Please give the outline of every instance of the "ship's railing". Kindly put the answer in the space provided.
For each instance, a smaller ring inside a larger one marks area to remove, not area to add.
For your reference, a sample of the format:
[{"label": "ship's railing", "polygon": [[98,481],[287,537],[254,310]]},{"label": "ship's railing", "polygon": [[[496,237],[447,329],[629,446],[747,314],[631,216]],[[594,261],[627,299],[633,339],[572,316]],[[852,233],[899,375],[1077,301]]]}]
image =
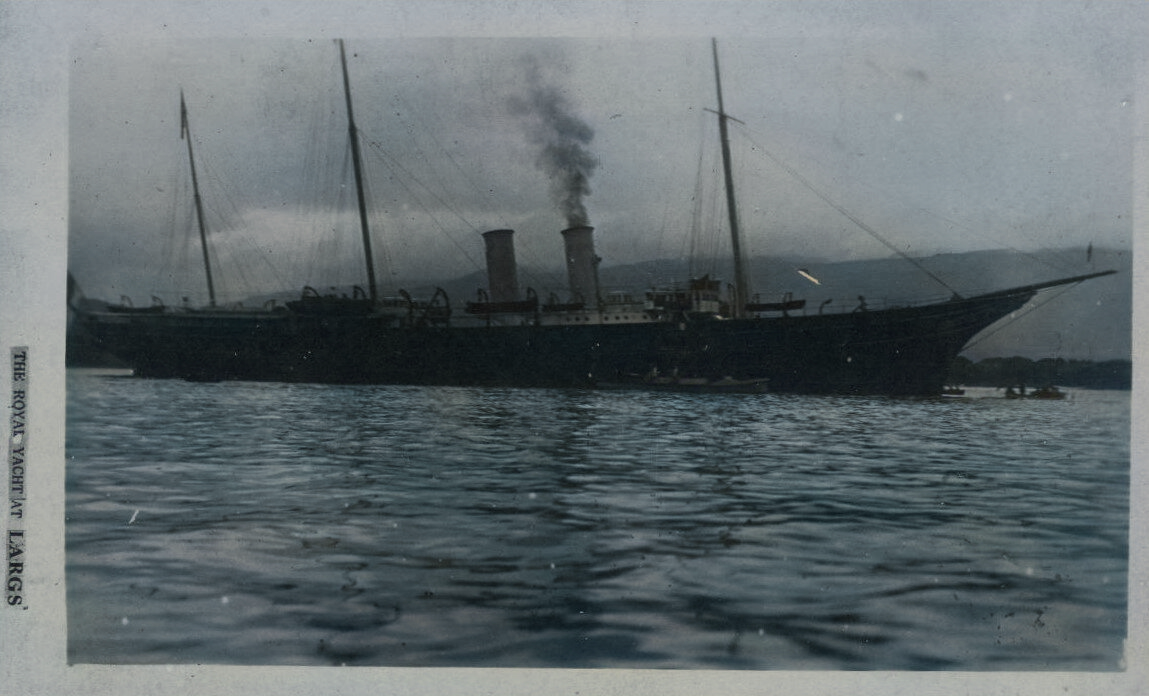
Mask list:
[{"label": "ship's railing", "polygon": [[[822,314],[840,314],[864,311],[874,311],[925,306],[948,301],[954,299],[953,295],[918,296],[912,299],[893,297],[877,297],[862,295],[847,299],[826,298],[822,299],[815,296],[807,296],[805,305],[800,307],[793,306],[802,300],[795,299],[788,303],[777,303],[787,305],[786,310],[788,314],[804,316]],[[761,315],[781,314],[780,310],[757,313]]]},{"label": "ship's railing", "polygon": [[[839,314],[863,311],[870,311],[920,307],[989,294],[994,291],[969,291],[960,296],[949,294],[920,295],[912,298],[892,297],[876,297],[867,295],[841,299],[833,298],[820,299],[816,296],[807,296],[805,307],[798,310],[790,309],[788,314],[804,316],[822,314]],[[777,315],[781,312],[759,313],[763,316]]]}]

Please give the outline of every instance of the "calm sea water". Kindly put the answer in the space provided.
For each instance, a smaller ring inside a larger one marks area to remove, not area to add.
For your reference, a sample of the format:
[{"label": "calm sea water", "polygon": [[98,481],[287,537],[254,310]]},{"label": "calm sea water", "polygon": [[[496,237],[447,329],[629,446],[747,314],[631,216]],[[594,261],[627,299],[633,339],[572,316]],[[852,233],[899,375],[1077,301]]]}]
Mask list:
[{"label": "calm sea water", "polygon": [[67,461],[67,585],[70,659],[74,662],[784,669],[1114,670],[1122,668],[1127,594],[1130,399],[1127,392],[1074,391],[1066,402],[1007,401],[988,388],[963,401],[457,388],[379,387],[149,381],[72,370],[68,376]]}]

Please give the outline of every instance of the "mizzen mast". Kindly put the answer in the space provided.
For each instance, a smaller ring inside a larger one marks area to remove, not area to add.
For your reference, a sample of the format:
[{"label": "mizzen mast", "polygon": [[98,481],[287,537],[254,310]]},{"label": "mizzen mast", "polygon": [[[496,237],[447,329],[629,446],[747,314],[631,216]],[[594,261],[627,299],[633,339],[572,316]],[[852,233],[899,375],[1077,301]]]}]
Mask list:
[{"label": "mizzen mast", "polygon": [[206,235],[206,226],[193,152],[193,148],[184,96],[182,88],[180,92],[181,126],[180,138],[186,140],[193,191],[193,199],[197,218],[207,285],[209,296],[209,307],[216,308],[216,300]]},{"label": "mizzen mast", "polygon": [[377,284],[374,266],[374,259],[372,250],[363,180],[361,158],[358,135],[353,115],[351,94],[343,39],[338,39],[347,112],[349,138],[351,146],[352,159],[356,188],[361,231],[368,278],[369,297],[373,305],[377,300]]},{"label": "mizzen mast", "polygon": [[726,113],[724,109],[716,38],[712,40],[712,44],[717,94],[719,126],[725,183],[725,189],[731,236],[734,276],[733,317],[738,318],[746,316],[746,308],[750,294],[750,290],[741,249],[741,237],[734,188],[727,120],[736,120]]}]

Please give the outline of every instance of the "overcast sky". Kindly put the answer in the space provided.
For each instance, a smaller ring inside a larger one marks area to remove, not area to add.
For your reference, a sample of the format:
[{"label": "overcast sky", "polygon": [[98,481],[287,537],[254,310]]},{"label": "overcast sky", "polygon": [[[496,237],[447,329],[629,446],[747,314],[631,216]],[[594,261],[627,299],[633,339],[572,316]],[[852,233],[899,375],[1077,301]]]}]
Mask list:
[{"label": "overcast sky", "polygon": [[[1143,3],[1018,2],[765,2],[574,6],[565,22],[532,22],[512,12],[479,15],[478,4],[438,5],[443,23],[404,16],[405,31],[392,31],[395,6],[313,3],[335,8],[317,23],[248,5],[212,5],[211,22],[191,22],[185,8],[162,23],[163,12],[92,14],[71,42],[69,80],[69,263],[87,294],[114,299],[123,292],[146,304],[148,293],[202,293],[179,119],[180,88],[186,96],[218,276],[224,293],[294,290],[304,284],[362,283],[353,196],[347,189],[346,126],[335,36],[345,36],[357,122],[365,140],[377,258],[384,289],[482,268],[481,230],[514,227],[521,265],[557,267],[566,217],[552,194],[553,173],[539,165],[545,130],[525,105],[542,96],[584,131],[578,143],[589,157],[589,194],[581,199],[606,265],[725,249],[725,226],[716,184],[716,103],[710,37],[718,37],[726,108],[732,117],[741,217],[750,254],[800,254],[836,259],[883,256],[891,253],[818,197],[829,198],[911,255],[993,248],[1132,245],[1134,96],[1148,27]],[[698,194],[701,225],[711,235],[692,236]]]}]

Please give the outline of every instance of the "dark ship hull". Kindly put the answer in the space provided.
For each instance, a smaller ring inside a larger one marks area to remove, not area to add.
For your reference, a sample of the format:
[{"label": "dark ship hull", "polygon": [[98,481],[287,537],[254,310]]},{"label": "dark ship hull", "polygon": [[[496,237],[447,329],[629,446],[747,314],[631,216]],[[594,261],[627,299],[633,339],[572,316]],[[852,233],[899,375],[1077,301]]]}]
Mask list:
[{"label": "dark ship hull", "polygon": [[[942,391],[949,365],[973,335],[1022,306],[1045,284],[928,305],[838,314],[736,319],[708,318],[636,323],[561,325],[524,324],[500,326],[452,326],[441,323],[411,324],[398,316],[378,313],[350,316],[300,313],[292,310],[240,313],[171,310],[148,314],[89,312],[79,316],[77,328],[90,336],[99,347],[129,363],[137,377],[371,384],[477,385],[549,387],[593,387],[601,383],[617,384],[655,373],[689,375],[694,377],[768,380],[769,391],[802,393],[936,395]],[[1064,285],[1082,278],[1053,282]]]}]

